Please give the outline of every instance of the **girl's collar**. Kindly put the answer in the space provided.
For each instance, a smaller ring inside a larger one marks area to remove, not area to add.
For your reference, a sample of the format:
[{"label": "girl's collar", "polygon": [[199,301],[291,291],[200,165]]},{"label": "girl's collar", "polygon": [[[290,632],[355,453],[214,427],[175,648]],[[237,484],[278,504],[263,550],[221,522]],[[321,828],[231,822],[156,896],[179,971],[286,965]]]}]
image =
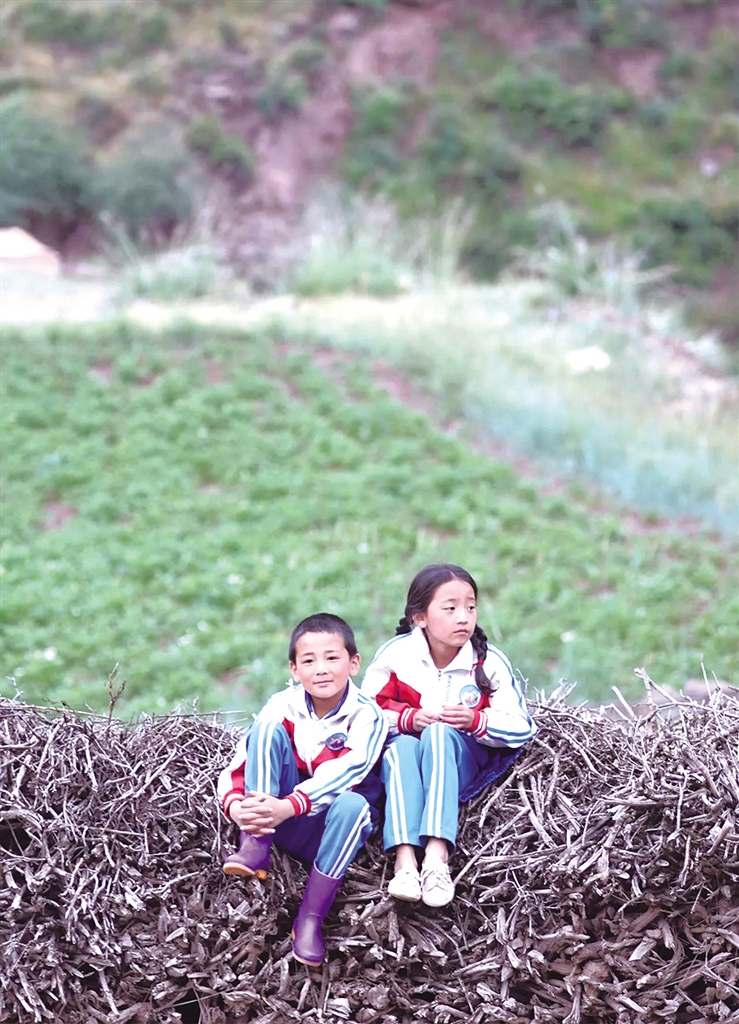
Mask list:
[{"label": "girl's collar", "polygon": [[464,644],[451,662],[443,669],[439,670],[435,664],[423,629],[419,626],[414,626],[411,634],[414,638],[419,650],[419,655],[422,660],[437,671],[446,672],[458,670],[471,671],[474,665],[475,657],[470,639]]}]

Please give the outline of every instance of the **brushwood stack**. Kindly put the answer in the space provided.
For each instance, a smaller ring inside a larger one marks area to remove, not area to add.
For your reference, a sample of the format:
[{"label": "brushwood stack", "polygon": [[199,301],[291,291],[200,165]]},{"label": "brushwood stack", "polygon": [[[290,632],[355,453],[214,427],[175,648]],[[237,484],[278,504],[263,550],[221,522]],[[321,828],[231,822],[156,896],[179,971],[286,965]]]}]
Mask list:
[{"label": "brushwood stack", "polygon": [[216,805],[213,781],[233,748],[234,732],[218,719],[176,713],[127,725],[114,718],[43,710],[16,701],[0,700],[0,843],[5,884],[0,891],[0,1022],[86,1024],[227,1024],[337,1021],[374,1022],[545,1022],[549,1024],[701,1024],[739,1019],[739,704],[717,695],[707,703],[681,702],[670,710],[620,722],[587,708],[556,703],[532,705],[540,731],[508,775],[462,810],[459,847],[453,861],[458,898],[444,911],[395,903],[385,895],[388,863],[374,839],[351,868],[325,928],[329,956],[322,968],[313,971],[291,960],[289,930],[305,880],[305,867],[277,852],[266,884],[224,877],[219,866],[235,837]]}]

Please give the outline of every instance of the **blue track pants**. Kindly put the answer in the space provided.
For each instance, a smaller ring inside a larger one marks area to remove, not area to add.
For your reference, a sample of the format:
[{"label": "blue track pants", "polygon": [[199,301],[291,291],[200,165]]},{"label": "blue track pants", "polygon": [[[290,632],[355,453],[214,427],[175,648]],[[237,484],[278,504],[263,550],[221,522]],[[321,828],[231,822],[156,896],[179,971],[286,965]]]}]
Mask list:
[{"label": "blue track pants", "polygon": [[[335,878],[342,878],[373,829],[369,802],[360,794],[350,791],[341,792],[328,808],[310,816],[299,816],[284,821],[275,829],[274,840],[281,849],[307,863],[314,864],[322,874]],[[247,739],[247,755],[245,773],[245,791],[268,793],[281,798],[291,793],[301,778],[295,760],[288,733],[280,723],[262,722],[253,725]]]},{"label": "blue track pants", "polygon": [[383,755],[382,778],[387,794],[383,839],[384,849],[388,850],[400,844],[423,846],[428,837],[443,838],[454,846],[458,828],[459,794],[478,774],[489,753],[471,736],[443,723],[431,723],[418,736],[403,734],[394,738]]}]

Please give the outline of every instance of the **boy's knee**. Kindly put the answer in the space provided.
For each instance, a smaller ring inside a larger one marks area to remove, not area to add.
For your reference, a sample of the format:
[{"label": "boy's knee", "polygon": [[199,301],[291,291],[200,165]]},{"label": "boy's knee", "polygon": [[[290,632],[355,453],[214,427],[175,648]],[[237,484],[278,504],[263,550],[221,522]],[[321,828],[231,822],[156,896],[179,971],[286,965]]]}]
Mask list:
[{"label": "boy's knee", "polygon": [[358,793],[351,791],[345,791],[337,796],[336,800],[332,803],[331,810],[336,814],[340,814],[345,817],[357,819],[368,811],[369,804],[365,797]]},{"label": "boy's knee", "polygon": [[250,729],[248,739],[248,744],[267,742],[270,746],[276,743],[283,745],[285,744],[290,745],[290,738],[284,726],[280,723],[267,721],[263,722],[255,722]]}]

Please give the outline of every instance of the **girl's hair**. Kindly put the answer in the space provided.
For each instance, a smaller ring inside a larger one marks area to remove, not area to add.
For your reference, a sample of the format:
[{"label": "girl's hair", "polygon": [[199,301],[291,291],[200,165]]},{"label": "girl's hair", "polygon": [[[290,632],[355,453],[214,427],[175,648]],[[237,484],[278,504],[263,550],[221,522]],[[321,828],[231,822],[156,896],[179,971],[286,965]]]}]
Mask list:
[{"label": "girl's hair", "polygon": [[[475,580],[464,568],[451,564],[444,563],[429,565],[420,570],[413,579],[408,590],[405,611],[396,628],[396,635],[410,633],[415,625],[414,616],[426,612],[437,590],[445,583],[458,579],[470,585],[477,600],[478,590]],[[477,623],[471,641],[476,659],[475,666],[475,681],[479,689],[485,694],[490,695],[495,688],[484,672],[484,664],[487,653],[487,635]]]},{"label": "girl's hair", "polygon": [[358,654],[358,650],[354,634],[350,626],[341,617],[328,613],[316,613],[304,619],[293,629],[289,642],[288,661],[294,663],[296,659],[296,647],[298,639],[307,633],[320,633],[335,634],[341,637],[347,651],[351,658]]}]

